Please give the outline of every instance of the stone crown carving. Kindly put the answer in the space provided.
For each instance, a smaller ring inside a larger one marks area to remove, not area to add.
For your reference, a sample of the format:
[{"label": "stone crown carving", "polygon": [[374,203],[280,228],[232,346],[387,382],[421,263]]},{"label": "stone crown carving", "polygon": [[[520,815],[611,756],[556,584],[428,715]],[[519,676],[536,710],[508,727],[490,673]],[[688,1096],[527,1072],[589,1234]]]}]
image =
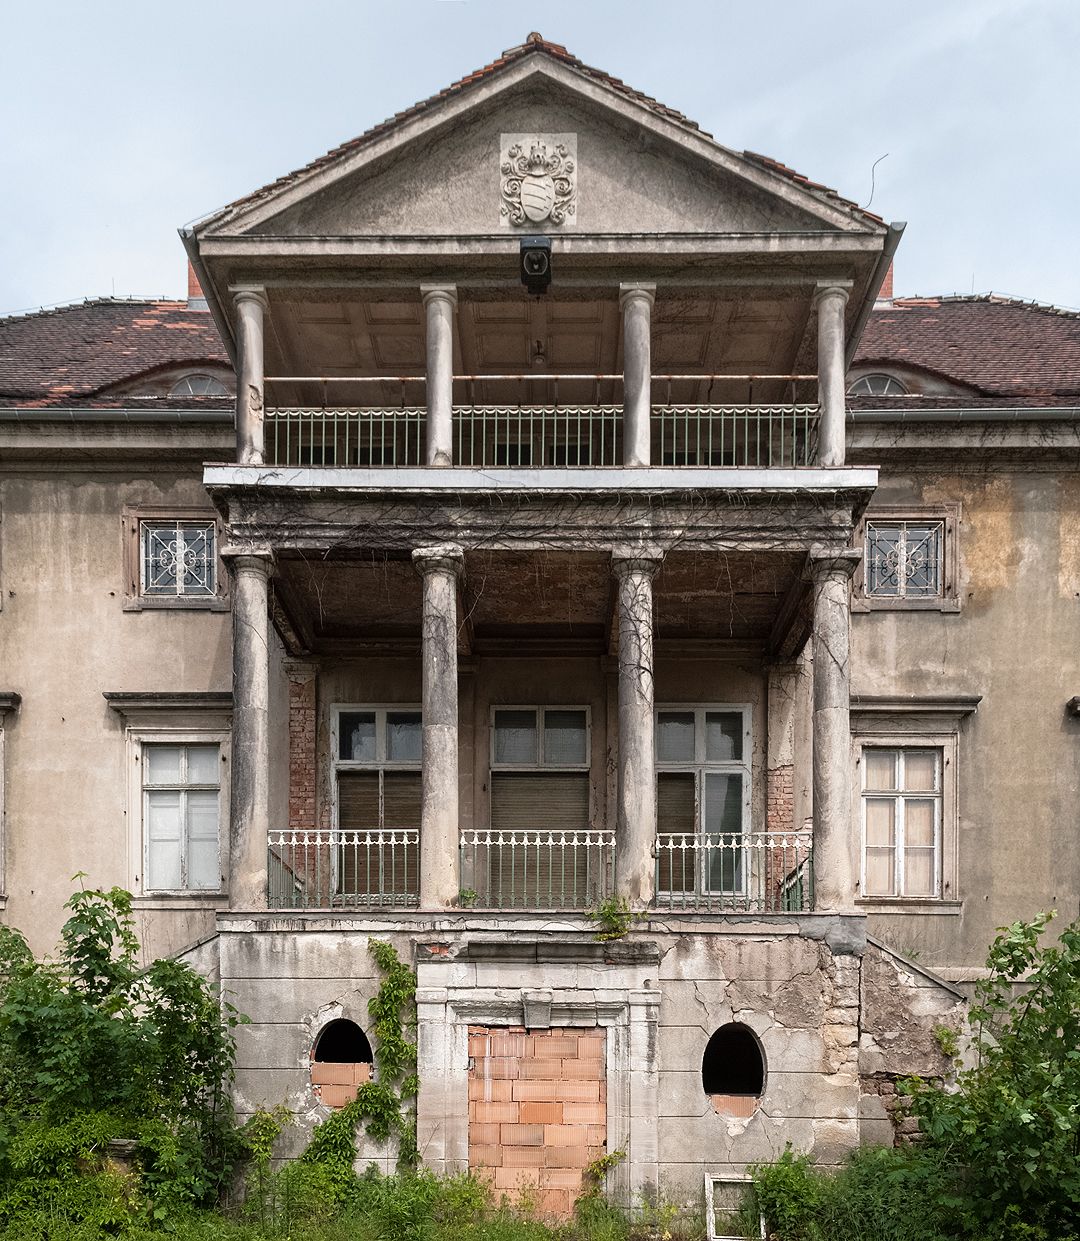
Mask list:
[{"label": "stone crown carving", "polygon": [[548,143],[540,138],[525,143],[515,142],[506,149],[501,164],[501,215],[514,225],[540,224],[546,221],[558,226],[576,213],[576,165],[567,146],[563,142]]}]

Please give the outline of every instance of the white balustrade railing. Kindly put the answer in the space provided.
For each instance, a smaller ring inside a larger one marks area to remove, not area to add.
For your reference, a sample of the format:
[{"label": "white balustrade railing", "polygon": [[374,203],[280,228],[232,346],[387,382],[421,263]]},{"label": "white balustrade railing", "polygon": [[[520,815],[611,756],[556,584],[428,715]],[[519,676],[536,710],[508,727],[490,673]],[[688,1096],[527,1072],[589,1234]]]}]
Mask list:
[{"label": "white balustrade railing", "polygon": [[293,829],[270,832],[268,844],[268,903],[270,908],[305,908],[364,907],[405,908],[417,905],[419,886],[419,831],[415,829],[386,829],[359,830],[315,829]]},{"label": "white balustrade railing", "polygon": [[655,839],[655,905],[661,909],[693,911],[787,913],[807,912],[813,910],[812,865],[812,831],[731,833],[675,833],[660,831]]},{"label": "white balustrade railing", "polygon": [[[620,405],[466,405],[453,408],[453,464],[483,469],[610,468],[623,464],[623,411]],[[651,425],[651,460],[653,466],[787,468],[812,464],[816,449],[818,406],[809,404],[679,405],[653,405]],[[313,407],[296,408],[268,407],[265,416],[266,458],[273,465],[358,468],[422,466],[425,458],[426,411],[416,406],[395,408]]]},{"label": "white balustrade railing", "polygon": [[543,910],[584,910],[609,897],[614,889],[615,832],[603,829],[537,830],[467,829],[460,832],[462,906],[482,909]]}]

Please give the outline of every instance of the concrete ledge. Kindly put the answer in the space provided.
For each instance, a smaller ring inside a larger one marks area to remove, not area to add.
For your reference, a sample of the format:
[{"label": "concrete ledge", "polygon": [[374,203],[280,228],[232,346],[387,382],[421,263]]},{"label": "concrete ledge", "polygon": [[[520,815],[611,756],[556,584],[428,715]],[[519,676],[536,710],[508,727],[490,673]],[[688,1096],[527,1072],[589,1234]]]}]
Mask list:
[{"label": "concrete ledge", "polygon": [[872,490],[879,484],[877,467],[791,468],[719,467],[577,468],[497,469],[448,467],[363,468],[208,465],[202,478],[207,487],[248,487],[308,490],[344,490],[392,494],[423,493],[431,494],[504,492],[508,491],[597,493],[723,491],[776,493],[785,492]]}]

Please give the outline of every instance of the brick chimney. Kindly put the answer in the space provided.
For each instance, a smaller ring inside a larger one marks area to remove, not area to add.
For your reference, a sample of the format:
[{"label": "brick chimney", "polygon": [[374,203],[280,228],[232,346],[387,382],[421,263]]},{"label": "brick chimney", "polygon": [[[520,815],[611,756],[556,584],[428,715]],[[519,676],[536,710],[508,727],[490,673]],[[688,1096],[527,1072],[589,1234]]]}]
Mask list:
[{"label": "brick chimney", "polygon": [[877,302],[891,302],[893,299],[893,262],[890,262],[888,269],[876,298]]},{"label": "brick chimney", "polygon": [[187,309],[197,311],[208,311],[208,305],[191,262],[189,261],[187,267],[187,282],[188,286],[187,301]]}]

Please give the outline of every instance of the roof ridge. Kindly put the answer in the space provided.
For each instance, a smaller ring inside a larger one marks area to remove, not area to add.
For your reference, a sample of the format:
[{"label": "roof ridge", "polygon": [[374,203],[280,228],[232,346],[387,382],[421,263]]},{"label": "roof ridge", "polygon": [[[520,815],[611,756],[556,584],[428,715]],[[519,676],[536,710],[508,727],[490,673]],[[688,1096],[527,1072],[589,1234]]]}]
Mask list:
[{"label": "roof ridge", "polygon": [[36,308],[0,314],[0,323],[8,323],[15,320],[48,317],[74,310],[103,305],[143,305],[188,307],[187,299],[180,297],[154,297],[102,295],[73,301],[50,304]]},{"label": "roof ridge", "polygon": [[887,312],[889,306],[918,306],[952,304],[984,304],[1006,306],[1034,310],[1066,318],[1080,318],[1080,309],[1060,306],[1052,303],[989,291],[985,293],[971,294],[945,294],[911,295],[893,298],[881,305],[880,309]]}]

